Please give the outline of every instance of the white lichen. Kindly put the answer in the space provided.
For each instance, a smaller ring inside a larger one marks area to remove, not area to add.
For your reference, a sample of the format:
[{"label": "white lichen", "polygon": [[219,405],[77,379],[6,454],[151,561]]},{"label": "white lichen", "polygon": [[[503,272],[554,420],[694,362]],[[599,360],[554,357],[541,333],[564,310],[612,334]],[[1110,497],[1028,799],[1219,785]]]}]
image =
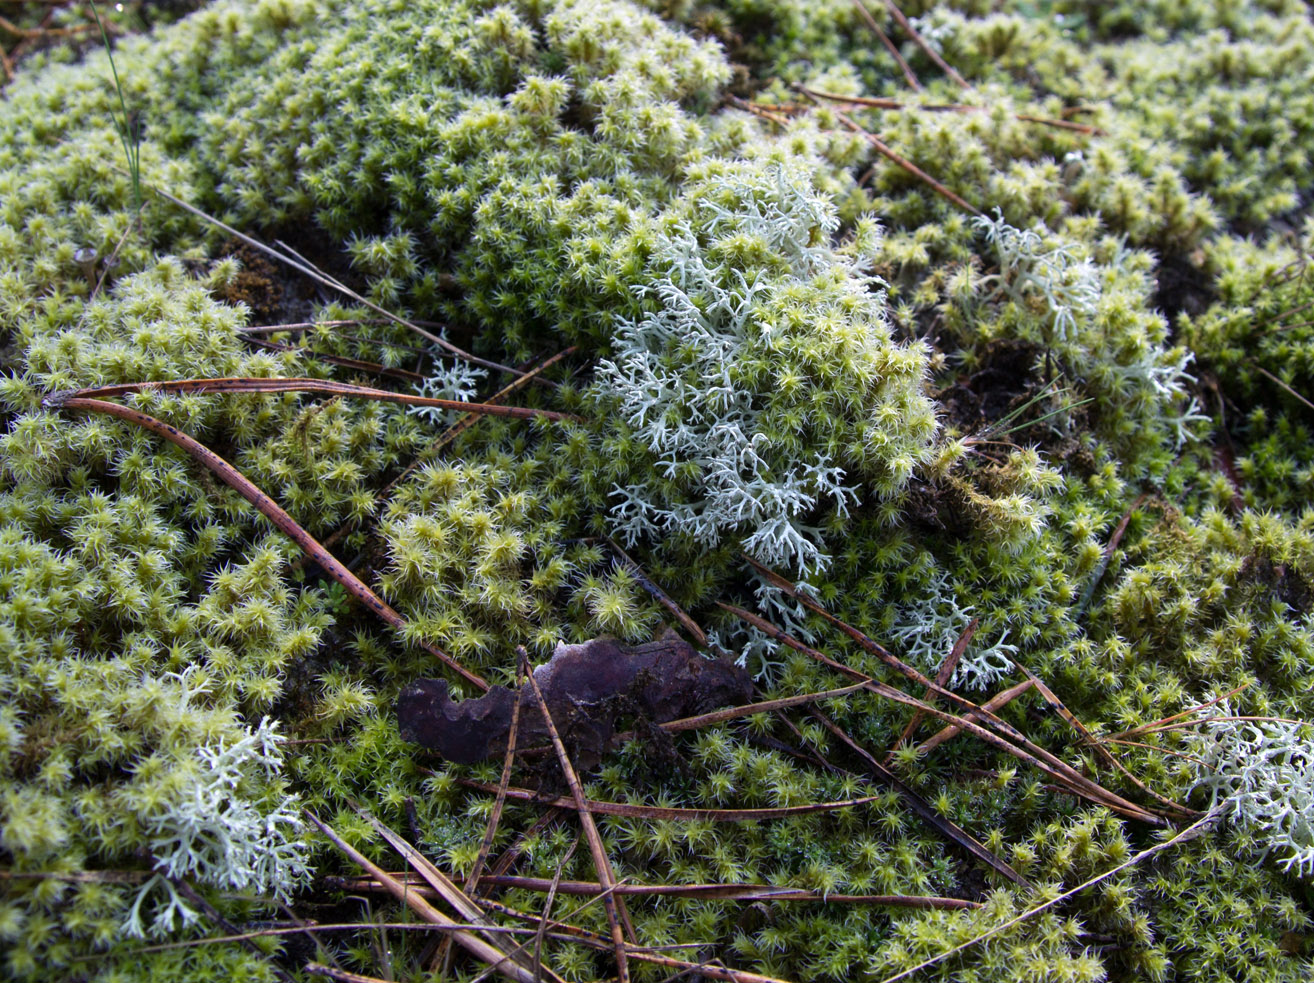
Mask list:
[{"label": "white lichen", "polygon": [[[972,620],[973,606],[961,606],[945,572],[940,571],[933,579],[928,590],[912,602],[901,607],[898,619],[890,635],[907,661],[929,671],[938,668],[950,654]],[[950,683],[950,689],[983,690],[1012,671],[1014,667],[1011,657],[1017,653],[1017,646],[1007,643],[1007,629],[991,645],[983,645],[977,637],[972,640],[961,656]]]},{"label": "white lichen", "polygon": [[1202,732],[1188,736],[1191,752],[1198,762],[1195,787],[1207,790],[1211,797],[1209,810],[1220,809],[1234,822],[1250,829],[1264,844],[1263,855],[1275,854],[1282,869],[1302,877],[1314,876],[1314,743],[1311,723],[1273,718],[1246,720],[1235,715],[1226,700],[1218,704],[1217,716],[1206,721]]},{"label": "white lichen", "polygon": [[[168,897],[155,906],[149,932],[157,937],[170,933],[178,922],[191,923],[198,915],[179,898],[170,879],[189,878],[206,885],[286,899],[310,878],[308,843],[299,837],[302,831],[298,796],[280,793],[276,782],[284,760],[276,722],[265,717],[256,728],[246,728],[242,737],[234,742],[200,746],[176,786],[177,792],[141,817],[155,863],[155,874],[139,891],[123,929],[130,935],[140,937],[147,931],[141,913],[147,899],[161,888]],[[205,691],[205,685],[191,686],[190,673],[168,674],[180,684],[182,701],[187,702]]]}]

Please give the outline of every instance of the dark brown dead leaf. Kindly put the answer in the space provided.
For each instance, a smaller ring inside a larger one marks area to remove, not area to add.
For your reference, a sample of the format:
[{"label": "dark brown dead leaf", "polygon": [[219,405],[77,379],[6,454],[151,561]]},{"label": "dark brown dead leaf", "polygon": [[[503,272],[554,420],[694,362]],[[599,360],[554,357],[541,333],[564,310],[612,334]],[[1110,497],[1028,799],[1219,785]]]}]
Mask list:
[{"label": "dark brown dead leaf", "polygon": [[[580,645],[559,645],[551,659],[533,671],[563,738],[585,762],[598,760],[614,732],[617,716],[635,712],[658,724],[748,701],[753,690],[748,672],[725,661],[706,659],[669,628],[660,638],[633,647],[609,638],[598,638]],[[473,763],[504,752],[517,693],[497,685],[479,698],[453,703],[444,680],[420,680],[400,693],[397,712],[402,736],[459,763]],[[548,739],[541,719],[521,717],[518,743],[526,745]]]}]

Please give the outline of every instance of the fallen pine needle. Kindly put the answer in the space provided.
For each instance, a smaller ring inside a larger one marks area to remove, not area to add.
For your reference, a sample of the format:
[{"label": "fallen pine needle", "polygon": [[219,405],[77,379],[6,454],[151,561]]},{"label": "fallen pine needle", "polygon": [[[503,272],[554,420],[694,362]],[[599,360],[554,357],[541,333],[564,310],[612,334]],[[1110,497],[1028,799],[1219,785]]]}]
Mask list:
[{"label": "fallen pine needle", "polygon": [[1080,884],[1073,888],[957,946],[885,979],[880,983],[895,983],[1006,930],[1142,861],[1177,844],[1186,842],[1206,832],[1219,817],[1219,813],[1211,812],[1167,840],[1148,848],[1121,864]]}]

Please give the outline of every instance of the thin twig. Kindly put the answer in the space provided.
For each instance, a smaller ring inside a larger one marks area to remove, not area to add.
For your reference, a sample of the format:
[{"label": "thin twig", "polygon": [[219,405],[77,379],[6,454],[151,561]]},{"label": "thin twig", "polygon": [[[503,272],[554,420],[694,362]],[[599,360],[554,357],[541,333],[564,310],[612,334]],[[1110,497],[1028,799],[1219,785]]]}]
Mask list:
[{"label": "thin twig", "polygon": [[[179,447],[211,471],[253,505],[295,543],[331,577],[397,630],[405,634],[408,625],[406,620],[340,562],[273,500],[227,461],[193,438],[174,427],[133,408],[95,399],[67,397],[59,404],[63,410],[99,413],[113,416],[152,432]],[[488,690],[488,683],[441,650],[422,640],[416,640],[420,647],[437,658],[467,681],[481,690]]]}]

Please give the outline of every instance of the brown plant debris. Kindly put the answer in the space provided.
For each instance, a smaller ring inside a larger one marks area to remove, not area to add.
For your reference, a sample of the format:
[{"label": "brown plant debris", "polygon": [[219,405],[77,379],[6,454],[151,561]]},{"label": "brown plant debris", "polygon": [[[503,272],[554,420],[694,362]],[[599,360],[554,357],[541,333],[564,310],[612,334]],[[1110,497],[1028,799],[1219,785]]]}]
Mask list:
[{"label": "brown plant debris", "polygon": [[[533,671],[561,735],[587,760],[598,758],[614,733],[617,718],[623,714],[638,714],[657,724],[747,701],[753,691],[748,672],[725,661],[706,659],[669,628],[655,640],[631,647],[611,638],[597,638],[579,645],[559,644],[550,660]],[[445,680],[419,680],[400,694],[397,711],[402,736],[458,763],[473,763],[505,752],[514,706],[530,691],[523,685],[517,693],[498,685],[479,698],[456,703],[450,699]],[[526,745],[548,739],[546,727],[535,715],[520,717],[518,742]]]}]

